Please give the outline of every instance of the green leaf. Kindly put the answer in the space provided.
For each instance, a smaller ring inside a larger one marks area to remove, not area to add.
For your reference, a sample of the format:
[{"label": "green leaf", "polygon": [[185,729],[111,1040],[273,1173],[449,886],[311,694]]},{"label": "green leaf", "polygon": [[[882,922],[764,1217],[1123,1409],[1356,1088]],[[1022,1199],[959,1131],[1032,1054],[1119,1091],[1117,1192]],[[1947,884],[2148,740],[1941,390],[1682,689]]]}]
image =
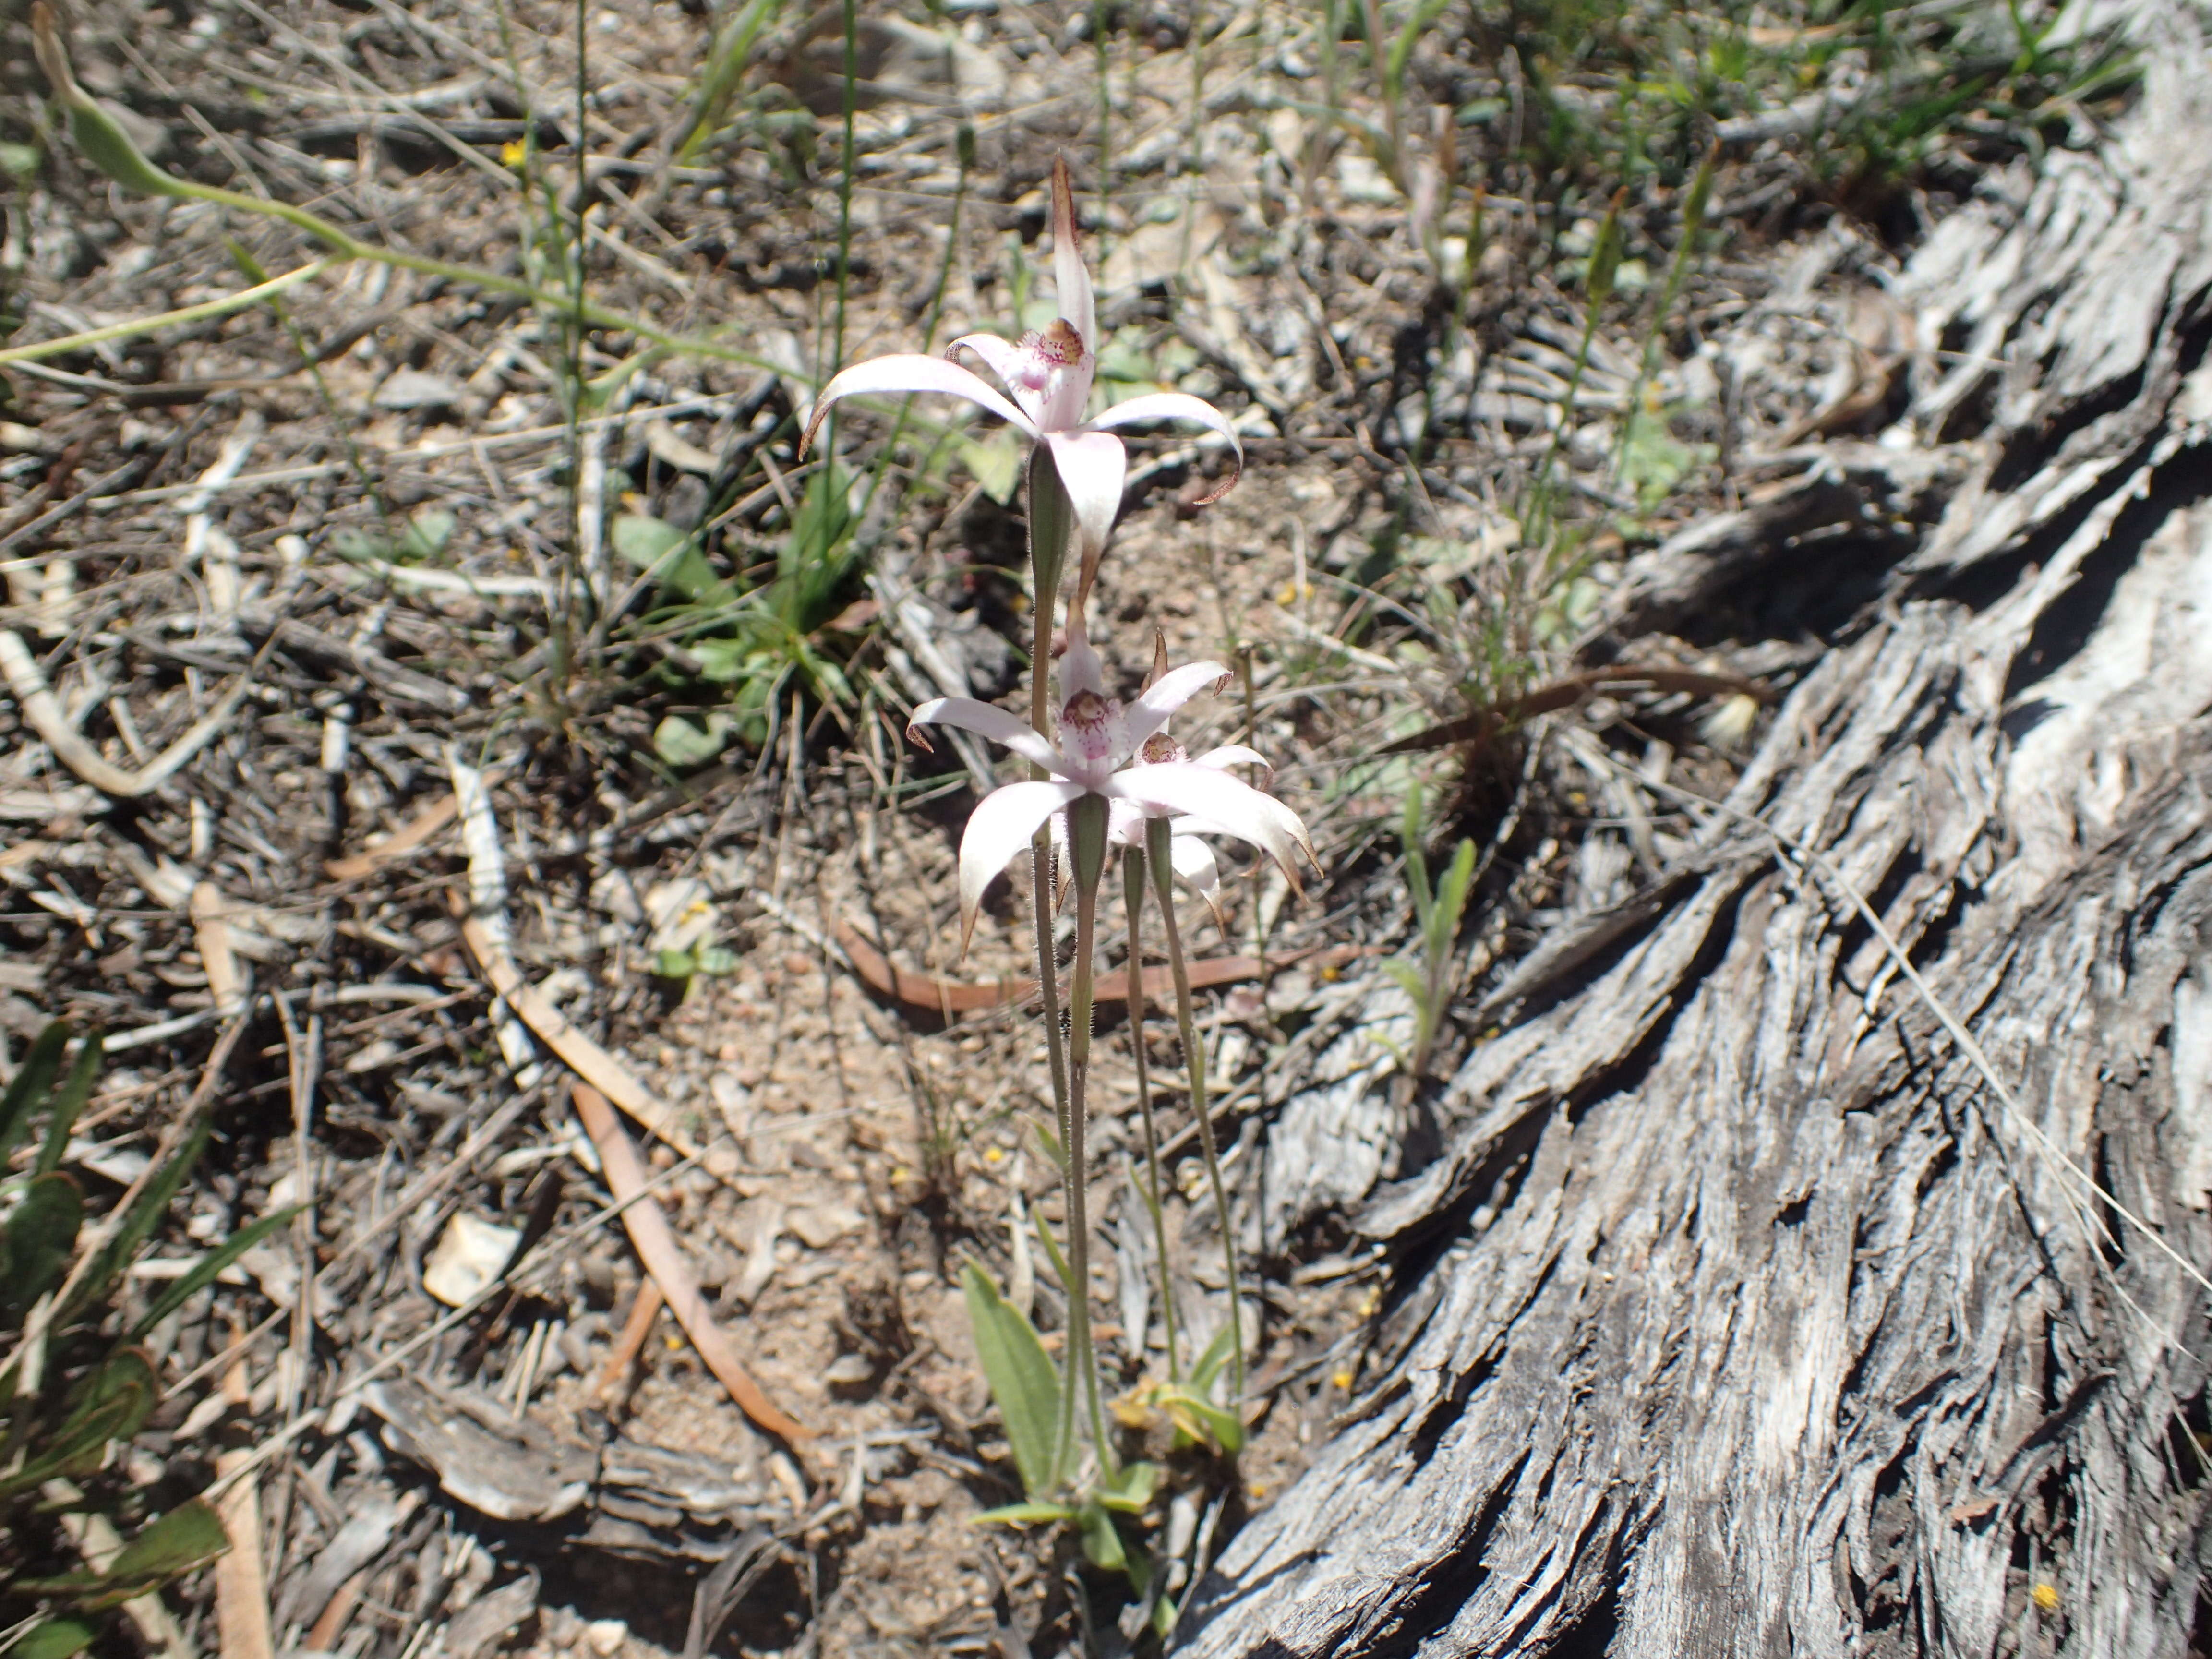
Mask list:
[{"label": "green leaf", "polygon": [[1425,977],[1417,965],[1403,958],[1389,958],[1379,963],[1381,969],[1405,991],[1418,1009],[1425,1006],[1426,991]]},{"label": "green leaf", "polygon": [[45,1143],[33,1172],[43,1176],[58,1170],[66,1152],[70,1131],[90,1093],[103,1061],[102,1035],[95,1030],[86,1036],[64,1084],[53,1098]]},{"label": "green leaf", "polygon": [[87,1306],[106,1303],[118,1279],[165,1215],[168,1206],[205,1147],[212,1126],[212,1117],[204,1112],[170,1157],[151,1176],[131,1209],[120,1218],[97,1258],[66,1304],[55,1310],[58,1325]]},{"label": "green leaf", "polygon": [[1026,1316],[1005,1299],[989,1276],[971,1261],[962,1269],[963,1287],[975,1339],[992,1395],[1000,1408],[1014,1460],[1026,1492],[1036,1500],[1059,1483],[1056,1452],[1060,1388],[1059,1373]]},{"label": "green leaf", "polygon": [[8,1659],[70,1659],[91,1644],[97,1633],[94,1626],[73,1619],[48,1619],[36,1626],[6,1650]]},{"label": "green leaf", "polygon": [[379,531],[349,530],[337,534],[331,545],[341,556],[357,562],[421,565],[436,561],[449,542],[458,522],[454,514],[442,509],[425,508],[399,526],[396,538]]},{"label": "green leaf", "polygon": [[673,767],[690,767],[703,764],[717,757],[726,744],[733,725],[728,716],[718,711],[708,715],[702,726],[673,714],[663,719],[654,730],[653,740],[656,753],[662,761]]},{"label": "green leaf", "polygon": [[1001,427],[984,438],[963,440],[958,447],[961,458],[984,492],[1002,507],[1011,502],[1019,479],[1021,466],[1020,447],[1012,427]]},{"label": "green leaf", "polygon": [[617,515],[609,534],[616,553],[636,568],[647,573],[690,601],[719,605],[736,603],[738,596],[735,589],[716,574],[693,535],[662,520],[637,514]]},{"label": "green leaf", "polygon": [[1032,1211],[1031,1217],[1033,1230],[1063,1290],[1073,1293],[1073,1279],[1069,1265],[1041,1217]]},{"label": "green leaf", "polygon": [[697,963],[691,951],[664,948],[655,954],[652,972],[655,977],[674,981],[689,980],[698,969]]},{"label": "green leaf", "polygon": [[192,193],[182,182],[149,161],[118,121],[88,97],[70,102],[68,121],[72,141],[88,162],[118,185],[143,194],[183,197]]},{"label": "green leaf", "polygon": [[1108,1508],[1130,1513],[1141,1513],[1151,1503],[1156,1492],[1161,1472],[1158,1465],[1147,1462],[1133,1462],[1123,1467],[1116,1475],[1100,1482],[1097,1495],[1099,1502]]},{"label": "green leaf", "polygon": [[1439,888],[1434,917],[1436,924],[1432,935],[1432,951],[1438,956],[1450,950],[1455,941],[1469,893],[1476,861],[1476,849],[1473,840],[1462,839]]},{"label": "green leaf", "polygon": [[1671,434],[1664,412],[1654,410],[1634,410],[1628,420],[1618,468],[1620,480],[1632,489],[1640,505],[1648,511],[1659,507],[1682,481],[1717,457],[1717,447],[1709,443],[1685,443]]},{"label": "green leaf", "polygon": [[1587,269],[1586,287],[1593,310],[1605,303],[1612,293],[1622,252],[1620,218],[1626,191],[1625,187],[1614,196],[1599,229]]},{"label": "green leaf", "polygon": [[1241,1450],[1245,1440],[1244,1425],[1234,1411],[1216,1403],[1199,1391],[1169,1386],[1159,1390],[1153,1398],[1187,1443],[1214,1445],[1229,1455]]},{"label": "green leaf", "polygon": [[222,1555],[230,1546],[221,1520],[212,1504],[193,1498],[146,1527],[119,1552],[104,1572],[82,1571],[47,1578],[16,1581],[15,1589],[55,1598],[88,1613],[106,1610],[139,1595],[155,1592]]},{"label": "green leaf", "polygon": [[56,1172],[38,1176],[29,1184],[7,1224],[4,1235],[5,1279],[0,1282],[0,1304],[17,1313],[27,1310],[60,1280],[69,1264],[82,1220],[82,1196],[75,1181],[65,1174]]},{"label": "green leaf", "polygon": [[997,1507],[982,1512],[975,1517],[975,1522],[1023,1526],[1055,1522],[1071,1519],[1076,1511],[1066,1505],[1048,1502],[1031,1501]]},{"label": "green leaf", "polygon": [[448,510],[426,507],[414,514],[400,532],[395,555],[400,562],[422,563],[434,561],[447,548],[458,522],[455,515]]},{"label": "green leaf", "polygon": [[1055,1170],[1065,1167],[1066,1158],[1063,1145],[1054,1127],[1036,1115],[1027,1115],[1024,1119],[1046,1158]]},{"label": "green leaf", "polygon": [[33,1042],[3,1095],[0,1095],[0,1167],[20,1141],[30,1118],[58,1074],[71,1029],[65,1021],[53,1021],[46,1027]]},{"label": "green leaf", "polygon": [[1202,1395],[1210,1395],[1213,1384],[1231,1357],[1233,1343],[1237,1334],[1234,1322],[1224,1320],[1193,1368],[1190,1386]]},{"label": "green leaf", "polygon": [[1098,1504],[1085,1504],[1076,1516],[1085,1554],[1101,1571],[1127,1572],[1129,1568],[1129,1559],[1109,1513]]},{"label": "green leaf", "polygon": [[265,1216],[237,1231],[204,1255],[169,1286],[133,1327],[127,1340],[140,1340],[198,1291],[215,1281],[216,1278],[248,1249],[286,1225],[301,1213],[304,1206],[291,1206]]},{"label": "green leaf", "polygon": [[32,1488],[56,1476],[87,1474],[100,1467],[110,1439],[128,1438],[143,1425],[158,1395],[150,1362],[141,1351],[131,1348],[114,1357],[76,1392],[62,1426],[46,1443],[42,1454],[0,1480],[0,1497]]}]

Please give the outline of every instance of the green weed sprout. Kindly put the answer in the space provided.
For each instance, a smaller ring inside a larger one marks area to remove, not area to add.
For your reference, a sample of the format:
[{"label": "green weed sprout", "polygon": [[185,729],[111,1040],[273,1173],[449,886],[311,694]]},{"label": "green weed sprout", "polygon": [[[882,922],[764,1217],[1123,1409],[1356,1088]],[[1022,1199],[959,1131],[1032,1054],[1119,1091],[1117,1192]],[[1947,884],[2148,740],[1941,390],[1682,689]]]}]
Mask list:
[{"label": "green weed sprout", "polygon": [[[43,1115],[45,1132],[27,1174],[0,1184],[0,1341],[8,1356],[0,1364],[0,1638],[12,1659],[68,1659],[98,1639],[111,1613],[207,1564],[228,1546],[217,1511],[197,1498],[154,1517],[143,1515],[142,1500],[100,1479],[112,1441],[129,1441],[144,1423],[161,1395],[156,1367],[140,1341],[250,1248],[293,1220],[296,1207],[264,1217],[201,1257],[132,1322],[117,1330],[116,1300],[126,1274],[205,1146],[210,1121],[204,1113],[117,1212],[88,1231],[82,1194],[63,1166],[71,1131],[102,1064],[100,1035],[87,1035],[64,1073],[71,1029],[55,1021],[35,1040],[0,1102],[0,1170]],[[84,1568],[59,1573],[33,1573],[34,1558],[72,1519],[86,1543]],[[92,1541],[95,1536],[118,1540],[112,1555]]]},{"label": "green weed sprout", "polygon": [[1427,1068],[1444,1011],[1457,988],[1455,969],[1456,940],[1476,866],[1476,846],[1472,840],[1462,839],[1440,882],[1432,884],[1422,843],[1422,793],[1417,782],[1408,792],[1401,833],[1408,888],[1414,908],[1419,957],[1388,959],[1381,966],[1406,992],[1414,1008],[1415,1041],[1405,1060],[1405,1073],[1417,1088]]}]

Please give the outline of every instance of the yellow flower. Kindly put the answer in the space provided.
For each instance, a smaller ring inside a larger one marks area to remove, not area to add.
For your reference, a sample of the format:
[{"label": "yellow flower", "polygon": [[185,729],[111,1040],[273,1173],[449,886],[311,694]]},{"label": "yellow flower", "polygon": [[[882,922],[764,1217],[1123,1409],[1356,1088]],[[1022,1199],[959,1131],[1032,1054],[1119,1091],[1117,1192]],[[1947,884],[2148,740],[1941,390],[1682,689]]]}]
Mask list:
[{"label": "yellow flower", "polygon": [[982,1154],[984,1161],[988,1164],[995,1165],[1004,1161],[1006,1155],[1002,1148],[994,1146],[986,1148]]},{"label": "yellow flower", "polygon": [[1353,1385],[1354,1378],[1350,1368],[1340,1368],[1333,1374],[1331,1380],[1334,1386],[1340,1391],[1349,1392]]},{"label": "yellow flower", "polygon": [[500,153],[501,163],[509,167],[519,167],[524,163],[527,154],[527,147],[524,141],[517,139],[503,143]]},{"label": "yellow flower", "polygon": [[2055,1613],[2060,1606],[2060,1596],[2057,1589],[2049,1583],[2038,1583],[2033,1589],[2032,1598],[2038,1609],[2046,1614]]}]

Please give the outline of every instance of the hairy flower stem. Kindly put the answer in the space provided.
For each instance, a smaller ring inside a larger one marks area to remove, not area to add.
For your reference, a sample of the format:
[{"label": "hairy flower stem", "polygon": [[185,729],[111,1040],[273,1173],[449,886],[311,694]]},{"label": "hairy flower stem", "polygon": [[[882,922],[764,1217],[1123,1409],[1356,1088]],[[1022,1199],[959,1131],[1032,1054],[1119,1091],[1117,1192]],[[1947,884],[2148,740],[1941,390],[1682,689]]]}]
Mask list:
[{"label": "hairy flower stem", "polygon": [[1091,1041],[1097,902],[1106,846],[1107,803],[1103,796],[1086,793],[1067,808],[1077,905],[1077,942],[1073,973],[1069,1040],[1068,1231],[1068,1395],[1079,1386],[1085,1389],[1101,1471],[1110,1479],[1117,1462],[1105,1423],[1092,1344],[1088,1301],[1090,1224],[1087,1212],[1086,1090]]},{"label": "hairy flower stem", "polygon": [[1146,826],[1154,893],[1162,915],[1172,978],[1176,994],[1178,1030],[1188,1076],[1189,1090],[1206,1172],[1217,1210],[1224,1255],[1231,1325],[1232,1405],[1241,1404],[1246,1386],[1241,1316],[1242,1304],[1234,1231],[1211,1119],[1205,1075],[1205,1052],[1197,1037],[1188,969],[1175,911],[1170,859],[1171,824],[1164,818],[1152,818]]},{"label": "hairy flower stem", "polygon": [[1123,858],[1124,897],[1127,928],[1127,1003],[1147,1169],[1146,1200],[1153,1227],[1162,1303],[1162,1314],[1170,1382],[1181,1381],[1172,1278],[1163,1206],[1164,1182],[1149,1083],[1145,1026],[1146,1008],[1141,966],[1140,919],[1145,898],[1146,854],[1141,848],[1129,848]]}]

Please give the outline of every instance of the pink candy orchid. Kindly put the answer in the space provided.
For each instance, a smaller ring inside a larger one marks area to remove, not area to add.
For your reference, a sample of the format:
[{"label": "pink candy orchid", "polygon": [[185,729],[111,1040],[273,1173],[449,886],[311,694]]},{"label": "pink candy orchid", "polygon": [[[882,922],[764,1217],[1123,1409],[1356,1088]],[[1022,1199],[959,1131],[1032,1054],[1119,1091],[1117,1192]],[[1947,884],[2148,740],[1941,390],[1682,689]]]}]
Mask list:
[{"label": "pink candy orchid", "polygon": [[1044,770],[1045,779],[1005,785],[984,799],[969,818],[961,846],[959,884],[965,950],[984,889],[1017,854],[1027,848],[1040,824],[1086,793],[1107,799],[1110,818],[1140,836],[1146,817],[1187,817],[1198,833],[1228,835],[1259,847],[1296,879],[1291,860],[1297,852],[1315,856],[1304,827],[1290,808],[1222,769],[1237,762],[1264,762],[1250,750],[1231,745],[1192,761],[1161,731],[1170,716],[1194,696],[1226,678],[1230,671],[1217,662],[1199,662],[1168,672],[1127,707],[1107,692],[1101,659],[1085,637],[1079,605],[1072,617],[1061,667],[1057,747],[1004,708],[967,698],[936,698],[915,709],[908,735],[927,748],[920,728],[934,723],[974,732]]},{"label": "pink candy orchid", "polygon": [[[963,398],[1001,417],[1048,448],[1073,508],[1086,572],[1094,567],[1120,508],[1127,471],[1124,443],[1109,429],[1168,420],[1194,422],[1227,437],[1237,463],[1230,476],[1202,500],[1216,500],[1236,483],[1243,459],[1237,434],[1223,413],[1197,397],[1176,392],[1150,393],[1127,399],[1085,422],[1100,342],[1091,280],[1082,259],[1069,178],[1064,160],[1055,159],[1053,179],[1053,223],[1055,291],[1062,314],[1050,325],[1012,343],[995,335],[972,332],[954,341],[943,359],[920,354],[896,354],[865,361],[839,373],[821,390],[800,451],[803,455],[835,400],[856,394],[939,393]],[[964,349],[978,358],[1006,387],[1005,395],[954,360]]]}]

